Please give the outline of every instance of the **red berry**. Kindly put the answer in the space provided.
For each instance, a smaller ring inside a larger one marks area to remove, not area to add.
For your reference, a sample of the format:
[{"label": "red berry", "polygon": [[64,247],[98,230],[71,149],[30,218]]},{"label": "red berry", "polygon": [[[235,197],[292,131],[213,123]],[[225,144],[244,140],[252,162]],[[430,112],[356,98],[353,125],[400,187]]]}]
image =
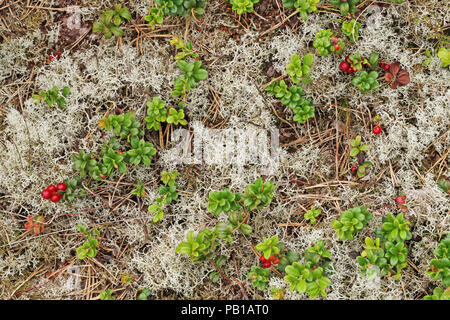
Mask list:
[{"label": "red berry", "polygon": [[58,191],[65,191],[67,188],[66,184],[64,183],[58,183],[56,187]]},{"label": "red berry", "polygon": [[263,254],[260,258],[260,260],[263,264],[264,263],[267,261],[264,256]]},{"label": "red berry", "polygon": [[339,69],[343,72],[347,72],[349,70],[350,66],[350,64],[348,62],[344,61],[340,63]]},{"label": "red berry", "polygon": [[348,74],[352,74],[356,72],[356,70],[352,67],[350,67],[347,71]]},{"label": "red berry", "polygon": [[51,186],[48,186],[47,190],[51,193],[53,193],[57,192],[57,188],[53,185],[49,185]]},{"label": "red berry", "polygon": [[373,133],[377,135],[381,133],[382,130],[380,126],[376,125],[378,126],[374,126],[373,129]]},{"label": "red berry", "polygon": [[60,201],[60,195],[58,194],[53,194],[50,199],[52,202],[56,202],[55,203]]},{"label": "red berry", "polygon": [[273,261],[273,264],[278,264],[279,263],[279,259],[277,258],[276,257]]},{"label": "red berry", "polygon": [[271,267],[271,263],[268,261],[267,261],[263,263],[263,266],[266,268],[270,268]]},{"label": "red berry", "polygon": [[337,52],[340,48],[341,47],[337,44],[336,43],[334,47]]},{"label": "red berry", "polygon": [[268,260],[269,261],[273,261],[275,258],[276,257],[272,254]]},{"label": "red berry", "polygon": [[406,202],[406,196],[399,196],[397,197],[396,198],[396,202],[400,204],[405,204]]},{"label": "red berry", "polygon": [[390,65],[389,64],[385,64],[383,68],[385,71],[388,71],[390,67]]},{"label": "red berry", "polygon": [[47,199],[49,199],[51,196],[51,192],[47,189],[46,189],[42,191],[41,194],[42,198]]}]

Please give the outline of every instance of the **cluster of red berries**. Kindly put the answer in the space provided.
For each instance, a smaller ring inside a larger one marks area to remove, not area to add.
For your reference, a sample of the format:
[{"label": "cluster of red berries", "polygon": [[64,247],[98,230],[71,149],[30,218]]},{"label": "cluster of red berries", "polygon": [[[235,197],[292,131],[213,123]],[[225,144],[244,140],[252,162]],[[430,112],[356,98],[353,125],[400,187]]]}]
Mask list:
[{"label": "cluster of red berries", "polygon": [[380,61],[379,64],[380,67],[386,71],[388,71],[390,67],[390,65],[386,63]]},{"label": "cluster of red berries", "polygon": [[[345,61],[341,62],[339,68],[342,72],[346,73],[351,74],[355,73],[356,71],[351,65],[351,61],[349,56],[348,55],[345,59]],[[362,61],[364,60],[362,59],[361,59]]]},{"label": "cluster of red berries", "polygon": [[331,41],[334,45],[334,48],[337,52],[340,48],[340,46],[338,44],[338,38],[333,35],[332,35],[330,39]]},{"label": "cluster of red berries", "polygon": [[66,190],[67,188],[66,184],[62,183],[58,183],[57,186],[51,185],[46,188],[48,189],[43,190],[41,193],[42,198],[47,199],[48,199],[53,202],[59,202],[61,198],[60,191],[62,192]]},{"label": "cluster of red berries", "polygon": [[265,268],[270,268],[272,264],[277,265],[279,263],[279,259],[273,255],[271,255],[269,259],[265,259],[264,255],[263,254],[260,258],[260,260]]}]

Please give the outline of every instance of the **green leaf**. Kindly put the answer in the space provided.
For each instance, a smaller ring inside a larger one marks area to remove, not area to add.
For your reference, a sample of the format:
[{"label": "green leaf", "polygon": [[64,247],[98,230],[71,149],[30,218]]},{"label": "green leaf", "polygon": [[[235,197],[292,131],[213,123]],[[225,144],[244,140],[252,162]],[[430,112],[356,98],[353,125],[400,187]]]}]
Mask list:
[{"label": "green leaf", "polygon": [[445,67],[449,67],[450,69],[450,50],[446,49],[445,47],[441,47],[438,52],[437,54],[440,59],[441,59],[442,63],[442,67],[447,68]]},{"label": "green leaf", "polygon": [[120,28],[116,26],[112,26],[110,29],[110,30],[115,36],[119,38],[123,37],[124,33],[124,31]]},{"label": "green leaf", "polygon": [[362,151],[366,151],[370,150],[370,146],[366,145],[368,144],[363,144],[359,149]]},{"label": "green leaf", "polygon": [[353,157],[357,157],[360,152],[360,149],[358,148],[352,148],[350,152],[350,156]]},{"label": "green leaf", "polygon": [[105,26],[99,22],[97,21],[93,23],[93,27],[92,32],[94,33],[103,32],[105,30]]},{"label": "green leaf", "polygon": [[253,231],[252,227],[250,225],[246,224],[242,224],[240,227],[241,230],[243,234],[248,235],[252,233]]}]

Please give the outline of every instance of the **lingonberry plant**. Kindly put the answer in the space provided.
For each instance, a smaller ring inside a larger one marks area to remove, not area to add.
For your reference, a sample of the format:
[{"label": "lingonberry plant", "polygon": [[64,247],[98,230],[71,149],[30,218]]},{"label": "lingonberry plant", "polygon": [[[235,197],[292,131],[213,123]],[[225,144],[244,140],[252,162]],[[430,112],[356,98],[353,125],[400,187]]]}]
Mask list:
[{"label": "lingonberry plant", "polygon": [[[248,278],[254,280],[259,280],[253,284],[259,287],[260,291],[266,289],[270,276],[269,268],[273,265],[281,272],[287,274],[284,278],[290,285],[290,289],[303,293],[305,292],[309,294],[311,299],[315,299],[319,295],[326,297],[325,289],[331,285],[331,281],[325,276],[332,271],[330,260],[331,253],[324,249],[324,241],[320,240],[310,246],[304,253],[305,263],[301,264],[298,262],[300,258],[300,254],[294,251],[285,249],[285,245],[278,241],[278,236],[273,236],[268,239],[264,238],[264,241],[256,246],[256,249],[263,252],[260,260],[266,270],[253,266]],[[283,295],[282,291],[278,292],[279,298]]]},{"label": "lingonberry plant", "polygon": [[272,192],[274,190],[274,186],[272,182],[268,181],[263,182],[262,178],[258,178],[253,184],[250,184],[246,187],[243,195],[244,205],[249,211],[256,209],[260,210],[263,206],[268,205],[272,202],[273,196],[274,196]]},{"label": "lingonberry plant", "polygon": [[286,8],[290,8],[294,7],[300,15],[303,20],[307,20],[309,15],[307,14],[312,13],[317,11],[317,4],[318,4],[320,0],[283,0],[282,5]]},{"label": "lingonberry plant", "polygon": [[368,161],[364,161],[361,165],[358,165],[358,167],[356,171],[356,175],[358,178],[362,178],[366,176],[367,172],[367,167],[369,167],[373,165],[372,162]]},{"label": "lingonberry plant", "polygon": [[327,295],[326,290],[331,284],[331,280],[324,275],[324,271],[322,267],[313,268],[309,263],[302,264],[295,262],[291,265],[287,266],[285,270],[287,274],[284,278],[286,282],[290,284],[290,291],[296,291],[300,293],[307,293],[311,299],[315,299],[319,296],[326,297]]},{"label": "lingonberry plant", "polygon": [[197,83],[203,80],[206,80],[208,76],[208,72],[203,68],[201,62],[197,60],[193,62],[187,62],[183,60],[179,60],[177,63],[177,66],[183,73],[175,79],[174,86],[175,89],[172,92],[172,96],[175,97],[185,96],[186,92],[191,89],[195,87]]},{"label": "lingonberry plant", "polygon": [[[132,149],[126,152],[127,158],[126,157],[127,162],[138,166],[142,162],[145,166],[150,166],[153,157],[156,153],[156,150],[151,142],[147,142],[143,139],[140,139],[135,136],[133,136],[130,143]],[[120,166],[119,169],[120,171]]]},{"label": "lingonberry plant", "polygon": [[86,226],[81,225],[77,225],[77,230],[81,233],[86,235],[87,236],[87,240],[80,246],[76,249],[77,256],[81,260],[85,259],[87,257],[93,258],[97,255],[99,242],[97,238],[95,237],[100,235],[100,232],[96,229],[88,230]]},{"label": "lingonberry plant", "polygon": [[[224,240],[230,244],[233,242],[233,234],[239,229],[244,235],[248,235],[253,232],[253,228],[249,225],[250,212],[255,209],[260,209],[265,205],[269,205],[273,197],[272,191],[273,189],[273,184],[267,181],[263,183],[260,177],[255,183],[247,186],[244,195],[241,195],[240,205],[243,210],[235,211],[230,211],[227,221],[218,222],[213,230],[203,229],[194,240],[193,230],[188,233],[187,242],[180,243],[177,248],[176,252],[190,255],[192,261],[203,261],[211,258],[214,254],[214,248],[219,245],[218,239]],[[200,252],[196,249],[204,242]]]},{"label": "lingonberry plant", "polygon": [[360,0],[330,0],[330,3],[334,6],[340,10],[340,12],[343,16],[347,16],[349,13],[353,13],[356,12],[356,4],[358,4]]},{"label": "lingonberry plant", "polygon": [[149,15],[145,16],[143,20],[147,21],[152,30],[154,30],[156,24],[162,24],[164,19],[164,15],[168,15],[175,16],[180,15],[187,16],[194,13],[200,15],[204,15],[204,5],[207,0],[155,0],[154,3],[156,7],[149,9]]},{"label": "lingonberry plant", "polygon": [[286,105],[292,109],[299,105],[301,101],[303,93],[302,87],[298,86],[294,86],[288,87],[284,80],[278,81],[274,81],[269,84],[265,89],[269,94],[277,98],[281,99],[282,105]]},{"label": "lingonberry plant", "polygon": [[446,288],[445,290],[439,287],[435,287],[433,291],[433,295],[430,295],[424,296],[423,300],[450,300],[450,287]]},{"label": "lingonberry plant", "polygon": [[110,176],[115,170],[117,170],[122,174],[128,172],[128,168],[127,168],[125,160],[125,156],[122,154],[117,152],[111,148],[109,148],[104,154],[102,159],[102,163],[100,167],[100,173],[106,176]]},{"label": "lingonberry plant", "polygon": [[222,191],[217,192],[211,191],[209,192],[208,203],[207,207],[208,211],[214,213],[217,217],[222,211],[227,213],[231,210],[236,211],[241,208],[239,201],[241,200],[241,195],[238,193],[231,193],[228,188],[227,188]]},{"label": "lingonberry plant", "polygon": [[194,237],[194,231],[188,231],[186,238],[187,241],[179,244],[176,249],[176,253],[184,254],[189,255],[192,262],[201,262],[211,258],[214,254],[214,249],[221,244],[216,241],[216,236],[211,230],[207,229],[203,229]]},{"label": "lingonberry plant", "polygon": [[376,52],[372,52],[369,57],[368,59],[364,59],[364,64],[367,65],[373,70],[378,66],[379,66],[379,54]]},{"label": "lingonberry plant", "polygon": [[35,216],[29,216],[27,217],[27,221],[24,226],[26,231],[33,230],[33,232],[36,236],[37,235],[44,232],[44,226],[45,220],[43,215],[39,215]]},{"label": "lingonberry plant", "polygon": [[347,61],[350,65],[350,66],[355,72],[360,71],[363,69],[364,60],[361,56],[360,53],[354,53],[356,54],[352,54],[347,57],[346,58],[346,63]]},{"label": "lingonberry plant", "polygon": [[58,105],[59,108],[64,109],[67,105],[65,98],[69,95],[70,91],[69,87],[64,87],[61,91],[60,93],[59,88],[55,86],[51,89],[46,91],[42,90],[40,90],[38,94],[35,94],[31,97],[33,97],[35,103],[40,103],[43,101],[45,101],[49,107],[50,106]]},{"label": "lingonberry plant", "polygon": [[108,131],[113,130],[114,134],[119,136],[122,140],[126,138],[130,142],[130,138],[136,136],[141,138],[144,134],[140,123],[135,117],[136,111],[131,111],[126,113],[122,113],[118,115],[113,114],[106,118],[99,120],[99,126],[103,129]]},{"label": "lingonberry plant", "polygon": [[280,261],[277,267],[279,271],[284,272],[285,272],[285,268],[289,265],[300,260],[300,253],[297,252],[292,250],[287,250],[283,248],[279,250],[284,254],[280,254]]},{"label": "lingonberry plant", "polygon": [[252,280],[252,285],[262,291],[263,291],[267,288],[270,277],[269,276],[270,270],[267,268],[262,268],[258,266],[252,266],[250,271],[247,276],[248,280]]},{"label": "lingonberry plant", "polygon": [[139,294],[137,300],[149,300],[149,298],[152,294],[152,291],[146,288],[142,289],[138,291]]},{"label": "lingonberry plant", "polygon": [[172,40],[170,40],[170,43],[176,46],[176,49],[181,50],[181,51],[176,54],[174,58],[176,60],[184,60],[188,58],[196,59],[198,56],[198,52],[197,50],[193,50],[193,45],[191,41],[184,43],[178,36],[174,36]]},{"label": "lingonberry plant", "polygon": [[450,179],[444,177],[439,178],[437,185],[444,193],[449,194],[450,194]]},{"label": "lingonberry plant", "polygon": [[115,299],[112,295],[112,289],[106,289],[108,290],[103,290],[100,294],[100,300],[115,300]]},{"label": "lingonberry plant", "polygon": [[364,93],[368,91],[377,89],[379,88],[379,84],[377,80],[379,74],[375,71],[371,71],[369,74],[367,71],[362,71],[361,73],[352,80],[352,84],[357,87],[359,88],[361,93]]},{"label": "lingonberry plant", "polygon": [[274,287],[270,287],[270,293],[271,297],[275,300],[281,300],[284,296],[284,290],[279,288]]},{"label": "lingonberry plant", "polygon": [[350,139],[350,144],[352,147],[350,151],[350,156],[354,158],[356,158],[359,154],[362,151],[366,151],[370,150],[370,147],[366,144],[361,144],[362,137],[359,135],[354,139]]},{"label": "lingonberry plant", "polygon": [[410,222],[404,219],[404,215],[405,214],[401,213],[394,217],[391,213],[389,213],[381,219],[383,223],[381,228],[376,229],[376,235],[383,241],[389,241],[395,243],[403,242],[412,238],[412,235],[410,231]]},{"label": "lingonberry plant", "polygon": [[263,252],[263,255],[266,260],[270,258],[272,254],[273,255],[277,255],[280,253],[280,249],[277,246],[279,240],[278,236],[275,235],[269,238],[264,238],[262,242],[256,245],[255,248],[259,251]]},{"label": "lingonberry plant", "polygon": [[315,109],[312,103],[312,99],[311,98],[307,98],[307,99],[302,98],[300,104],[293,109],[294,115],[293,120],[301,124],[305,123],[309,119],[314,118],[315,114]]},{"label": "lingonberry plant", "polygon": [[359,30],[361,26],[361,24],[354,19],[353,19],[349,21],[344,21],[342,24],[342,30],[343,34],[347,36],[351,41],[355,42],[358,40],[359,36]]},{"label": "lingonberry plant", "polygon": [[392,276],[396,280],[400,279],[401,275],[401,270],[407,267],[407,249],[402,242],[395,244],[389,241],[385,241],[382,245],[379,238],[373,239],[367,237],[365,240],[365,244],[364,249],[359,257],[355,258],[360,267],[361,273],[365,275],[369,274],[374,267],[375,266],[379,268],[381,276],[388,277]]},{"label": "lingonberry plant", "polygon": [[72,155],[72,163],[73,161],[72,169],[79,172],[81,178],[85,178],[88,175],[95,180],[101,180],[100,173],[99,164],[92,153],[86,154],[83,150],[79,150],[80,153]]},{"label": "lingonberry plant", "polygon": [[441,47],[438,52],[437,55],[441,60],[443,69],[448,67],[450,70],[450,50],[444,47]]},{"label": "lingonberry plant", "polygon": [[314,59],[313,55],[311,53],[307,53],[302,59],[296,54],[292,55],[290,63],[287,65],[286,70],[287,73],[290,77],[293,83],[295,84],[299,83],[302,78],[304,83],[310,83],[308,75]]},{"label": "lingonberry plant", "polygon": [[331,255],[330,251],[324,249],[325,245],[324,240],[318,240],[309,247],[305,252],[304,257],[306,261],[310,263],[314,267],[322,267],[326,273],[331,273]]},{"label": "lingonberry plant", "polygon": [[127,7],[122,7],[122,4],[118,3],[120,4],[115,5],[114,9],[106,11],[100,15],[100,20],[95,22],[94,22],[92,30],[95,33],[101,32],[106,39],[110,39],[113,35],[119,38],[123,37],[124,33],[123,29],[120,28],[120,25],[127,20],[131,20],[131,15]]},{"label": "lingonberry plant", "polygon": [[[64,180],[64,184],[66,185],[66,189],[64,190],[60,189],[63,191],[62,194],[63,199],[68,201],[71,202],[75,200],[75,198],[86,194],[86,189],[85,191],[82,187],[81,179],[78,177],[74,177],[71,179]],[[58,189],[58,184],[57,187]]]},{"label": "lingonberry plant", "polygon": [[148,207],[148,211],[153,214],[155,214],[153,218],[153,222],[156,223],[162,220],[164,216],[164,206],[171,204],[174,200],[178,199],[178,192],[176,191],[178,186],[175,181],[178,175],[178,171],[174,171],[170,173],[164,170],[161,175],[161,180],[164,185],[162,185],[158,188],[161,197],[156,198],[156,202]]},{"label": "lingonberry plant", "polygon": [[[219,255],[215,257],[214,262],[214,263],[217,268],[221,268],[227,262],[227,258],[225,256]],[[213,282],[216,283],[220,280],[221,276],[221,274],[220,273],[216,271],[212,271],[209,275],[209,279]]]},{"label": "lingonberry plant", "polygon": [[232,5],[232,10],[235,10],[237,14],[241,15],[245,13],[249,13],[253,12],[254,8],[254,4],[259,3],[260,0],[230,0],[230,4]]},{"label": "lingonberry plant", "polygon": [[312,45],[317,49],[315,53],[319,56],[327,56],[331,53],[341,54],[345,48],[345,44],[343,40],[336,37],[330,29],[326,30],[322,30],[315,34],[315,39]]},{"label": "lingonberry plant", "polygon": [[314,118],[315,114],[315,109],[310,98],[306,99],[302,97],[303,93],[302,87],[298,86],[292,86],[288,88],[284,80],[278,82],[274,81],[268,86],[265,89],[269,94],[276,97],[281,99],[281,103],[288,106],[294,113],[293,120],[301,123],[305,123],[309,118]]},{"label": "lingonberry plant", "polygon": [[249,218],[249,214],[245,214],[245,212],[239,212],[231,211],[228,216],[227,222],[218,222],[214,230],[214,231],[218,238],[222,239],[226,241],[230,244],[232,244],[233,240],[232,236],[235,231],[239,229],[244,235],[248,235],[253,232],[253,228],[247,223]]},{"label": "lingonberry plant", "polygon": [[149,130],[154,129],[152,130],[158,131],[161,127],[160,123],[167,120],[168,111],[164,101],[160,100],[157,96],[152,99],[153,100],[146,103],[147,107],[147,116],[145,117],[146,127]]},{"label": "lingonberry plant", "polygon": [[446,238],[442,239],[439,245],[440,246],[433,251],[435,258],[430,261],[430,267],[426,270],[426,274],[428,274],[433,281],[442,280],[444,287],[450,287],[450,234],[448,234]]},{"label": "lingonberry plant", "polygon": [[181,15],[186,17],[192,15],[190,14],[195,14],[200,16],[204,14],[204,7],[207,0],[155,0],[155,4],[158,6],[162,6],[164,2],[168,2],[167,10],[165,10],[165,14],[168,14],[174,16]]},{"label": "lingonberry plant", "polygon": [[367,210],[366,206],[359,206],[347,210],[343,212],[338,220],[332,220],[332,226],[335,230],[340,240],[353,240],[356,233],[362,230],[373,217],[373,214]]},{"label": "lingonberry plant", "polygon": [[179,110],[176,109],[172,107],[169,110],[169,111],[167,119],[167,123],[176,125],[180,124],[182,125],[186,125],[187,123],[187,121],[183,118],[185,117],[184,110],[184,105],[181,101],[179,105]]},{"label": "lingonberry plant", "polygon": [[[260,260],[264,267],[265,268],[270,268],[272,265],[277,266],[280,261],[279,257],[273,254],[267,259],[263,256],[265,255],[263,253],[260,257]],[[278,248],[282,248],[278,243],[277,246]]]},{"label": "lingonberry plant", "polygon": [[164,20],[164,12],[166,8],[169,4],[169,2],[164,2],[161,6],[149,9],[149,14],[144,17],[144,20],[148,22],[148,24],[152,30],[154,30],[156,25],[158,24],[162,24]]},{"label": "lingonberry plant", "polygon": [[316,209],[315,205],[314,207],[313,205],[309,210],[308,209],[304,215],[305,220],[309,221],[311,224],[312,225],[316,224],[317,220],[316,218],[321,214],[322,210],[320,209]]},{"label": "lingonberry plant", "polygon": [[138,181],[136,187],[136,188],[131,191],[131,194],[136,195],[138,197],[145,197],[146,195],[146,193],[143,182],[142,181]]}]

